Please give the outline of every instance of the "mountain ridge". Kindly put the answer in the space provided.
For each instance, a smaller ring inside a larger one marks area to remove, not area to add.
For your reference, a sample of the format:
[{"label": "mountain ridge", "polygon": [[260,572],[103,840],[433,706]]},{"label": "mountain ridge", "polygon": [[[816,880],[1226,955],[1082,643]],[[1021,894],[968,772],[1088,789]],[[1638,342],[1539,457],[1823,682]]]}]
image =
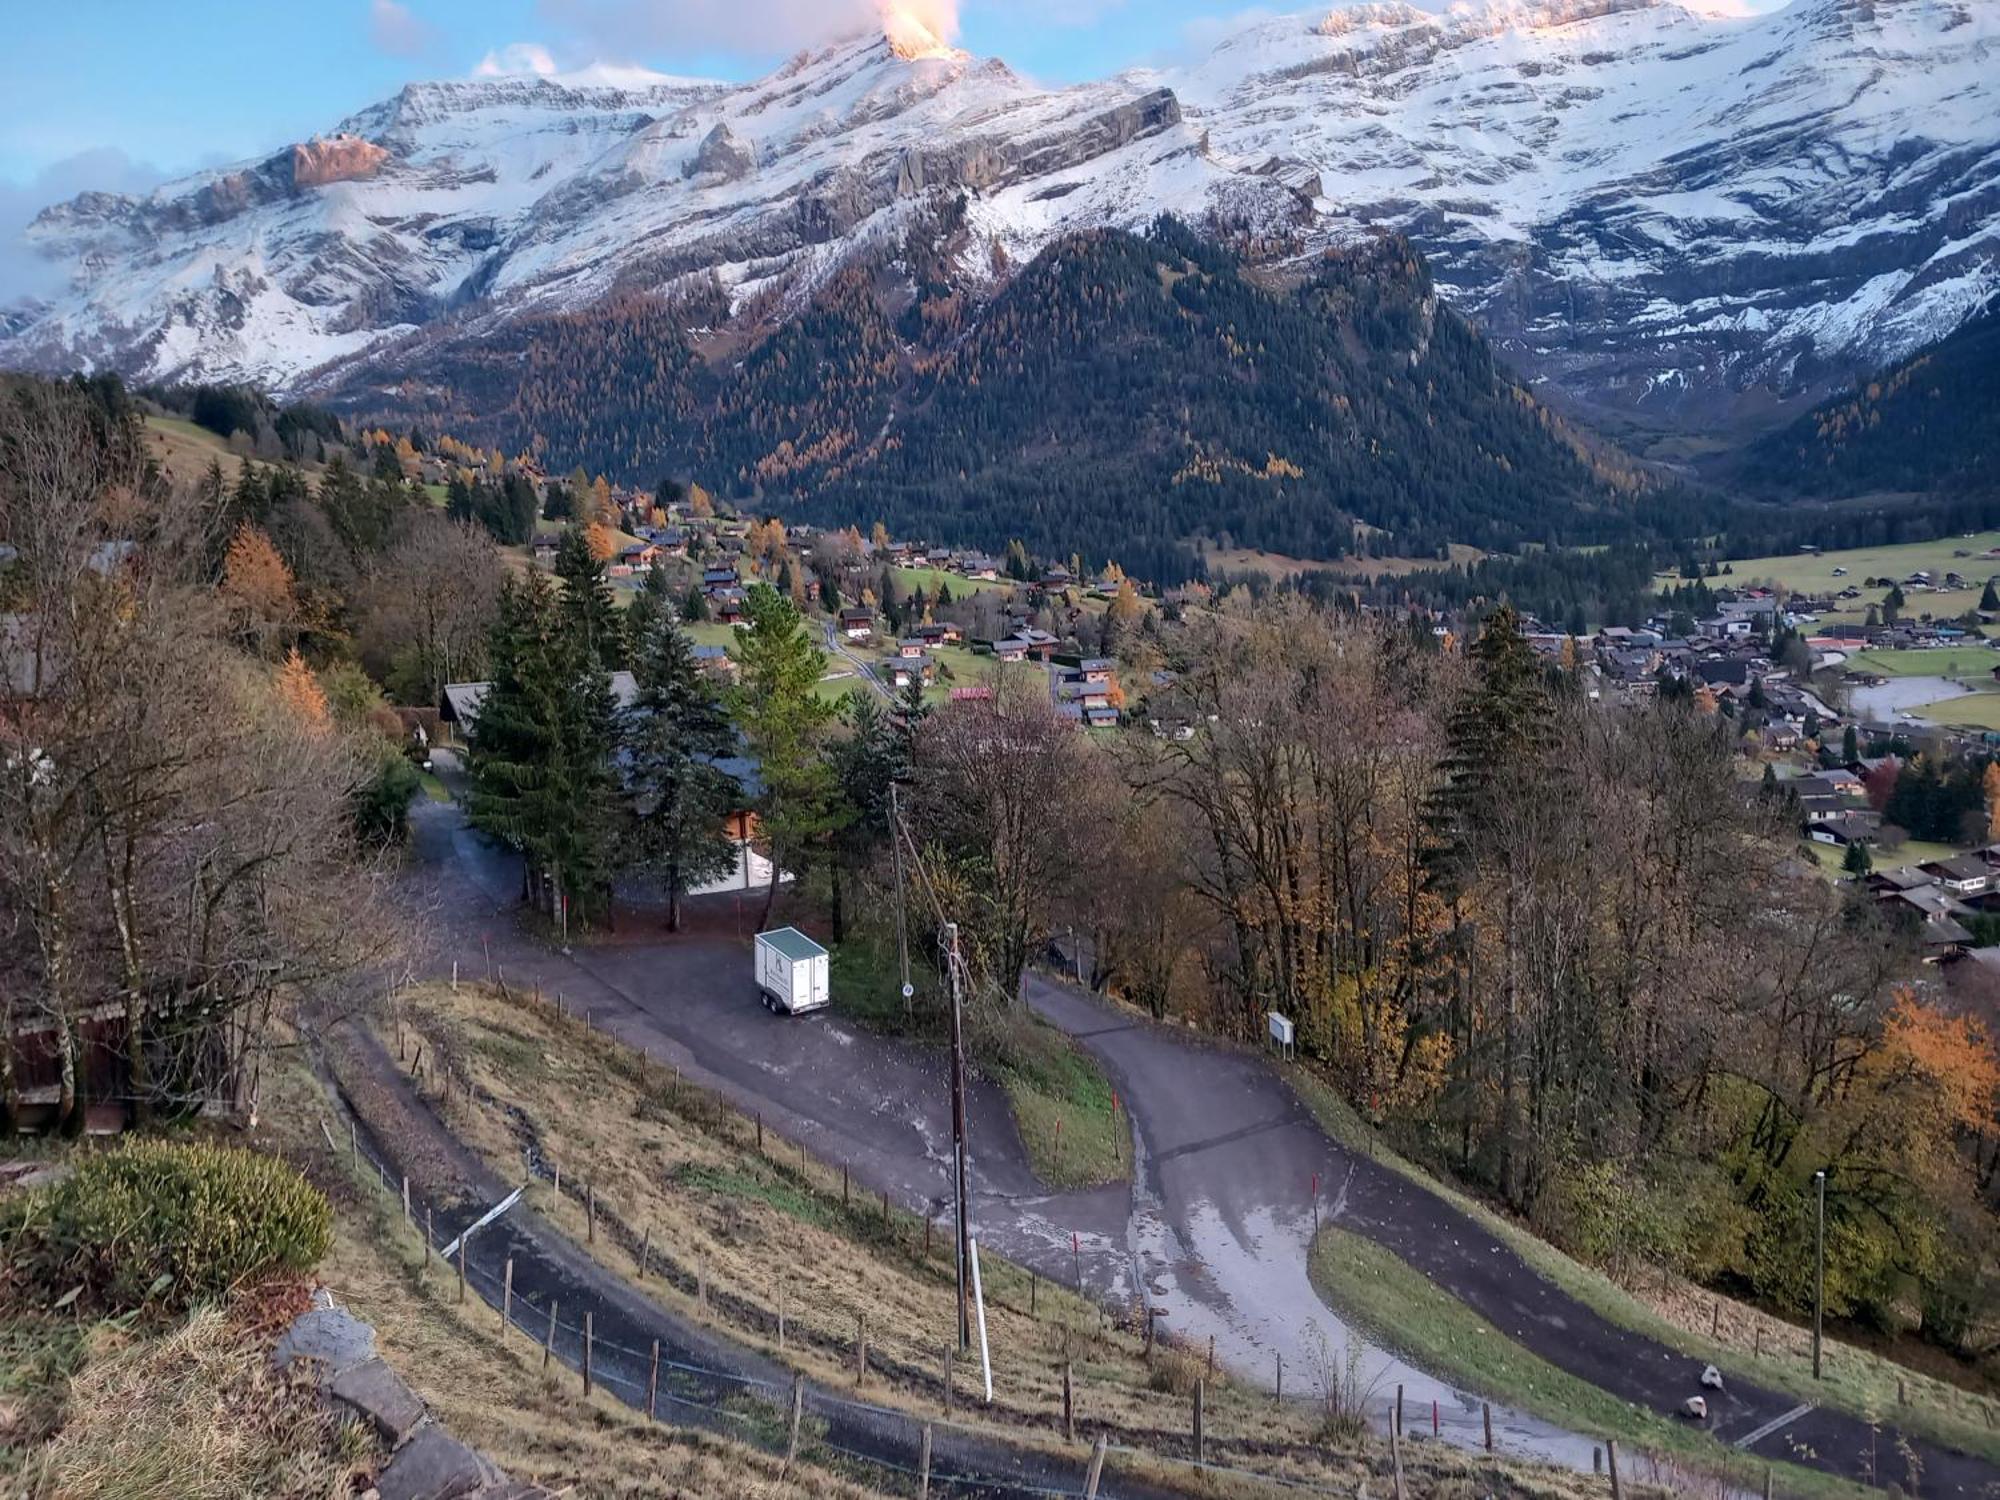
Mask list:
[{"label": "mountain ridge", "polygon": [[715,279],[732,306],[804,310],[843,264],[871,259],[954,196],[969,200],[968,246],[950,272],[969,298],[987,298],[1061,234],[1102,227],[1138,229],[1168,211],[1280,270],[1377,233],[1406,233],[1434,264],[1443,295],[1484,329],[1506,359],[1583,410],[1697,428],[1744,406],[1795,409],[1950,331],[2000,280],[2000,17],[1965,0],[1806,0],[1761,19],[1716,19],[1672,0],[1490,0],[1443,16],[1392,3],[1248,21],[1199,60],[1052,91],[956,49],[861,37],[800,53],[768,77],[737,85],[599,69],[582,75],[416,83],[337,128],[390,155],[368,174],[301,191],[284,152],[131,199],[87,194],[37,221],[37,243],[73,268],[72,287],[40,307],[0,318],[0,361],[29,368],[116,367],[143,379],[242,379],[327,398],[371,389],[377,358],[408,343],[490,338],[510,321],[636,293],[678,294]]}]

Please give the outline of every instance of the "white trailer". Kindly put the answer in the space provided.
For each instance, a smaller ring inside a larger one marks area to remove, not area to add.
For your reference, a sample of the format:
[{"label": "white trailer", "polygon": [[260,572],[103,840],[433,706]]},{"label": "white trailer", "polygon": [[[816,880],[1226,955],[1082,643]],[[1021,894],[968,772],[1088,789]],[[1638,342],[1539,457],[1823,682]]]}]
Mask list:
[{"label": "white trailer", "polygon": [[829,957],[827,950],[797,930],[788,928],[758,935],[755,941],[755,965],[757,986],[766,1008],[776,1013],[796,1016],[827,1008],[830,1004]]}]

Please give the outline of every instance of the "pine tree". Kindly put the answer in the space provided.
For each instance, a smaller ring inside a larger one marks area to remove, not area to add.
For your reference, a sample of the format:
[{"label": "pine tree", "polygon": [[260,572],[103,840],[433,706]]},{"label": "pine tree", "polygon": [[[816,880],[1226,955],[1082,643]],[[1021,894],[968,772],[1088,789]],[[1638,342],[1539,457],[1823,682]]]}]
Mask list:
[{"label": "pine tree", "polygon": [[749,627],[736,646],[742,677],[735,699],[735,717],[757,762],[764,789],[759,805],[760,823],[769,842],[773,876],[758,931],[769,929],[784,859],[798,860],[829,825],[835,789],[830,769],[819,753],[818,738],[835,710],[817,694],[825,659],[807,631],[798,607],[767,585],[758,584],[749,589]]},{"label": "pine tree", "polygon": [[1540,757],[1549,746],[1552,705],[1540,664],[1521,632],[1518,616],[1510,604],[1500,605],[1468,652],[1474,665],[1475,683],[1447,720],[1444,784],[1431,800],[1429,820],[1439,843],[1434,862],[1441,872],[1460,862],[1488,828],[1494,790],[1504,775]]},{"label": "pine tree", "polygon": [[1872,857],[1867,846],[1859,840],[1854,840],[1848,844],[1841,866],[1846,873],[1859,877],[1865,877],[1873,870]]},{"label": "pine tree", "polygon": [[667,930],[679,931],[682,897],[688,888],[725,873],[734,853],[724,827],[737,788],[714,763],[735,749],[735,735],[719,697],[696,658],[691,641],[664,601],[664,577],[657,569],[659,599],[634,603],[634,613],[643,612],[632,655],[638,693],[622,719],[626,791],[633,831],[634,866],[660,879],[667,894]]},{"label": "pine tree", "polygon": [[557,549],[555,572],[562,583],[561,614],[565,630],[570,632],[583,650],[605,673],[621,669],[624,658],[624,641],[604,562],[594,553],[582,531],[573,529],[565,533]]},{"label": "pine tree", "polygon": [[2000,590],[1996,590],[1995,580],[1989,578],[1984,587],[1978,607],[1981,612],[1988,613],[2000,612]]},{"label": "pine tree", "polygon": [[690,588],[681,608],[681,616],[684,623],[706,622],[709,618],[707,598],[698,584]]},{"label": "pine tree", "polygon": [[572,908],[589,917],[600,908],[608,892],[614,706],[608,680],[597,657],[544,574],[531,574],[525,583],[506,586],[492,642],[493,677],[473,729],[471,817],[476,826],[522,851],[528,876],[544,880],[551,909],[565,938]]},{"label": "pine tree", "polygon": [[1859,762],[1858,734],[1855,726],[1850,724],[1843,730],[1842,749],[1842,757],[1843,763],[1851,766]]}]

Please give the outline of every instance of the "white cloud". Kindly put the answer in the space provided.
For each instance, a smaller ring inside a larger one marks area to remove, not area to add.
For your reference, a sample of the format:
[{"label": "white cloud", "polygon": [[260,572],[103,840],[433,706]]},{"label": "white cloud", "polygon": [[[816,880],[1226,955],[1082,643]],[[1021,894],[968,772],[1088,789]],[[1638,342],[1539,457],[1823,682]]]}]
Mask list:
[{"label": "white cloud", "polygon": [[574,42],[576,51],[600,58],[652,57],[716,52],[757,57],[791,51],[859,31],[898,12],[946,42],[957,36],[961,0],[681,0],[669,6],[654,0],[538,0],[537,10],[550,27]]},{"label": "white cloud", "polygon": [[148,192],[167,179],[167,174],[150,164],[136,161],[117,148],[97,148],[54,162],[25,184],[0,179],[0,307],[26,297],[48,296],[61,288],[63,274],[33,251],[23,239],[23,232],[40,210],[89,190],[137,195]]},{"label": "white cloud", "polygon": [[371,43],[379,52],[398,57],[418,57],[432,50],[440,35],[437,28],[417,15],[399,0],[371,0],[369,22]]},{"label": "white cloud", "polygon": [[496,77],[526,75],[551,76],[559,71],[556,61],[548,48],[539,43],[519,42],[488,53],[474,70],[476,77]]}]

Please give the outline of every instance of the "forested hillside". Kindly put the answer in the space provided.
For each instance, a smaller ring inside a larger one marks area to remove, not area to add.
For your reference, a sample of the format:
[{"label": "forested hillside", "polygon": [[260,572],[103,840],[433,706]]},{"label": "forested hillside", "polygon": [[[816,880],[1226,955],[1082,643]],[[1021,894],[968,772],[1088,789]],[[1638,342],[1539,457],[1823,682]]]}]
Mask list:
[{"label": "forested hillside", "polygon": [[1373,528],[1372,551],[1439,556],[1449,541],[1502,550],[1527,542],[1601,542],[1632,534],[1631,477],[1596,460],[1506,372],[1466,322],[1441,306],[1421,257],[1398,239],[1326,256],[1299,285],[1264,286],[1225,249],[1168,219],[1143,237],[1107,230],[1064,239],[1020,271],[988,305],[975,304],[944,260],[905,248],[896,261],[836,276],[809,310],[764,333],[754,306],[731,317],[720,294],[688,300],[621,299],[524,329],[521,343],[426,373],[435,417],[455,406],[475,425],[498,385],[514,380],[510,414],[486,433],[507,446],[534,444],[556,472],[577,465],[643,484],[672,472],[773,510],[829,523],[885,521],[899,533],[997,548],[1016,536],[1040,553],[1114,559],[1165,580],[1190,568],[1192,540],[1332,560],[1355,550],[1357,521]]},{"label": "forested hillside", "polygon": [[1749,454],[1744,475],[1758,489],[1779,497],[1833,498],[1883,491],[1940,491],[1970,495],[2000,490],[2000,310],[1990,309],[1931,348],[1876,375],[1849,394],[1826,403],[1760,443]]}]

